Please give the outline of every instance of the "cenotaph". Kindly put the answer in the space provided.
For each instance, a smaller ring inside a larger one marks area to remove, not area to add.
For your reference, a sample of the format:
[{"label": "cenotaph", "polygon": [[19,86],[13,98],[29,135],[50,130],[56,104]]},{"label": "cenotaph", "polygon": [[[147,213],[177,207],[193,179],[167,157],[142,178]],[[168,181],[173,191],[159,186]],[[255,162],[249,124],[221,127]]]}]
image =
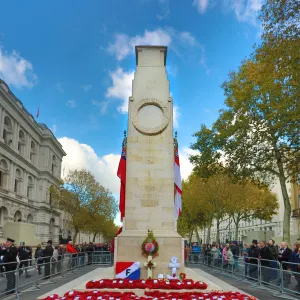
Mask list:
[{"label": "cenotaph", "polygon": [[147,268],[143,267],[147,259],[142,255],[141,246],[147,236],[148,230],[152,230],[159,245],[159,255],[153,259],[155,266],[153,270],[153,278],[162,273],[166,275],[172,273],[168,266],[171,256],[176,256],[181,266],[179,272],[183,272],[184,262],[184,246],[183,239],[177,232],[177,226],[174,216],[174,149],[173,126],[173,102],[170,96],[170,88],[166,70],[167,47],[161,46],[136,46],[136,69],[132,86],[132,95],[129,99],[128,110],[128,131],[126,147],[126,194],[125,217],[123,221],[123,229],[121,234],[115,238],[115,262],[140,262],[141,268],[141,278],[147,278]]}]

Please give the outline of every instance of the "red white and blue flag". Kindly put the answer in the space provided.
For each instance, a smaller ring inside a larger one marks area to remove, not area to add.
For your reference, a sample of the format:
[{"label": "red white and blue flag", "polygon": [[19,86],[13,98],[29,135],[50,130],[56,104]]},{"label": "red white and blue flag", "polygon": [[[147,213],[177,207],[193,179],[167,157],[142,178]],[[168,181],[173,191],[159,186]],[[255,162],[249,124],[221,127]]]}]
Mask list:
[{"label": "red white and blue flag", "polygon": [[136,280],[140,279],[140,262],[117,262],[116,265],[116,278],[123,279],[129,279]]},{"label": "red white and blue flag", "polygon": [[174,163],[174,169],[175,193],[174,210],[174,214],[175,220],[177,220],[182,211],[182,201],[181,197],[182,193],[182,186],[180,170],[180,165],[178,152],[178,148],[175,148]]},{"label": "red white and blue flag", "polygon": [[118,168],[117,175],[120,179],[121,183],[120,190],[120,198],[119,207],[121,220],[122,222],[124,215],[125,217],[125,199],[126,181],[126,149],[124,148],[122,148],[122,152]]}]

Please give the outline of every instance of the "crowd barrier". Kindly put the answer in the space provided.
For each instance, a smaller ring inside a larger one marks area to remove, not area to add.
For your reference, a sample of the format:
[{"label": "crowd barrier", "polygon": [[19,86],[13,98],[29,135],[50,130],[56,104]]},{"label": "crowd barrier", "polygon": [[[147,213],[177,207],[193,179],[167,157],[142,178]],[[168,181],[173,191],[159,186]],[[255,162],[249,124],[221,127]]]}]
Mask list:
[{"label": "crowd barrier", "polygon": [[56,258],[52,257],[43,257],[36,259],[23,260],[15,263],[0,264],[0,298],[2,298],[9,294],[15,294],[17,300],[19,298],[19,293],[29,292],[31,291],[40,290],[43,285],[56,283],[56,279],[67,276],[73,273],[78,272],[89,265],[113,265],[113,255],[109,252],[102,251],[100,252],[94,251],[96,252],[85,252],[74,254],[67,253]]},{"label": "crowd barrier", "polygon": [[[185,262],[186,266],[193,266],[197,265],[212,269],[213,272],[220,273],[235,279],[235,280],[247,282],[254,287],[266,289],[272,292],[274,297],[280,297],[286,299],[291,299],[300,298],[300,264],[285,262],[279,263],[278,261],[244,257],[237,256],[232,258],[230,261],[225,261],[222,257],[210,255],[206,255],[201,253],[191,252],[187,253]],[[293,298],[289,298],[289,295],[294,297]]]}]

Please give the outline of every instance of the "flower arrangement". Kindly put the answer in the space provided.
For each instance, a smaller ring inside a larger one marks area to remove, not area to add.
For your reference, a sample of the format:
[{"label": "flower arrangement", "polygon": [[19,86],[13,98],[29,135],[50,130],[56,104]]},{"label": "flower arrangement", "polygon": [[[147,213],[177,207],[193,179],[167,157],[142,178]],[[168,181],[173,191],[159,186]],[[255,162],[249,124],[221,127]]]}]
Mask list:
[{"label": "flower arrangement", "polygon": [[123,292],[103,291],[96,290],[92,291],[70,291],[64,294],[63,298],[56,294],[47,297],[42,300],[80,300],[93,299],[130,300],[142,300],[149,299],[147,300],[158,299],[184,299],[189,300],[198,299],[215,300],[213,299],[232,300],[256,300],[255,297],[246,295],[239,292],[225,292],[221,291],[203,292],[170,292],[152,291],[146,290],[143,296],[139,296],[132,292]]},{"label": "flower arrangement", "polygon": [[159,246],[154,236],[153,231],[149,230],[148,231],[148,235],[147,237],[142,244],[141,248],[142,250],[142,255],[146,257],[150,256],[154,257],[159,255],[158,250],[159,252]]},{"label": "flower arrangement", "polygon": [[185,280],[186,278],[186,274],[184,273],[180,273],[179,276],[180,280]]},{"label": "flower arrangement", "polygon": [[152,269],[154,265],[152,260],[150,260],[147,264],[147,268],[148,268]]}]

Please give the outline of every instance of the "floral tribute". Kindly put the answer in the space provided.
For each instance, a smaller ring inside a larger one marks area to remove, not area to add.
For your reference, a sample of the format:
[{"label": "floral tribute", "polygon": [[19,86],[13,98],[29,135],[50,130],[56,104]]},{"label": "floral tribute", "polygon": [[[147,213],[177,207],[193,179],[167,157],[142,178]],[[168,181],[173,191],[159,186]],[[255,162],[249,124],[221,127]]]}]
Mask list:
[{"label": "floral tribute", "polygon": [[158,250],[159,252],[159,246],[154,236],[153,231],[149,230],[148,231],[148,235],[147,237],[142,244],[141,248],[142,250],[142,255],[146,257],[150,256],[154,257],[159,255]]},{"label": "floral tribute", "polygon": [[199,281],[195,282],[190,279],[186,279],[181,281],[179,280],[172,280],[154,279],[140,280],[118,279],[112,279],[114,280],[106,279],[102,279],[96,282],[95,280],[87,282],[86,287],[88,289],[150,289],[148,290],[155,289],[180,290],[183,289],[193,289],[204,290],[208,287],[206,283]]},{"label": "floral tribute", "polygon": [[145,291],[144,296],[138,296],[133,292],[123,292],[103,291],[96,290],[92,291],[71,291],[66,293],[61,297],[56,294],[47,297],[42,300],[151,300],[155,299],[168,300],[213,300],[217,299],[228,300],[256,300],[256,298],[252,296],[245,295],[238,292],[223,292],[219,291],[207,292],[186,292],[182,293],[178,292],[171,292],[149,291]]}]

